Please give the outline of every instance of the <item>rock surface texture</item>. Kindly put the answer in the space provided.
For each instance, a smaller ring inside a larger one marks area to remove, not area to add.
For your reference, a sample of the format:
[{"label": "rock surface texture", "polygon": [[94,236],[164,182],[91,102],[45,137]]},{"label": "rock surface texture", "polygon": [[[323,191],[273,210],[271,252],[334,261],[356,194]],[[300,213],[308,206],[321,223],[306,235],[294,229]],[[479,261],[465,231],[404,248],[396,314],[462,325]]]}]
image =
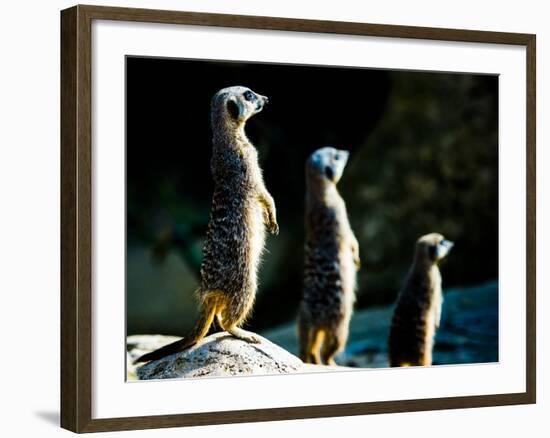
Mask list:
[{"label": "rock surface texture", "polygon": [[[168,356],[162,359],[147,363],[136,368],[132,364],[128,364],[128,377],[131,381],[133,377],[139,380],[210,377],[279,374],[314,371],[311,366],[303,364],[301,360],[263,337],[259,344],[249,343],[236,338],[225,332],[220,332],[204,338],[200,343],[182,352]],[[129,350],[128,354],[129,362],[144,352],[149,351],[176,339],[171,337],[138,335],[128,337]],[[315,366],[315,371],[336,370],[344,367],[333,367]]]}]

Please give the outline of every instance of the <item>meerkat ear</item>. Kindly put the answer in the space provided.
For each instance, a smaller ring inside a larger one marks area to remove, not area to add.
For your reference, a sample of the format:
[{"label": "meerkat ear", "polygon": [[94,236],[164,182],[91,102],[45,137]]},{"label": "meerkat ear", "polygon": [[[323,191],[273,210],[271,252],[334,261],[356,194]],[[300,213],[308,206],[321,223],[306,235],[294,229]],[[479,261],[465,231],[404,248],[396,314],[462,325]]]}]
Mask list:
[{"label": "meerkat ear", "polygon": [[228,111],[232,118],[236,120],[240,117],[241,109],[239,104],[234,97],[231,97],[227,102],[226,106]]},{"label": "meerkat ear", "polygon": [[430,245],[428,249],[430,259],[435,261],[438,257],[439,253],[438,249],[438,245]]}]

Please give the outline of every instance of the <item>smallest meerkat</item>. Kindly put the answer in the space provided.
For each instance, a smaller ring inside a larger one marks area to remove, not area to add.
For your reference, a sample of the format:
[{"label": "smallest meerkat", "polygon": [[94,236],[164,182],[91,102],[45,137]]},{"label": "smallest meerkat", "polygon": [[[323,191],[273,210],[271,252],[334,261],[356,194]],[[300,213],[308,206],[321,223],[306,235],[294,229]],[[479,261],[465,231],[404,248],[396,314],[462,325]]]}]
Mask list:
[{"label": "smallest meerkat", "polygon": [[389,338],[389,361],[391,367],[412,366],[426,366],[432,364],[432,353],[435,334],[440,322],[443,299],[441,287],[441,276],[438,264],[449,252],[454,244],[436,232],[422,236],[417,240],[413,262],[404,285],[398,297],[392,320]]}]

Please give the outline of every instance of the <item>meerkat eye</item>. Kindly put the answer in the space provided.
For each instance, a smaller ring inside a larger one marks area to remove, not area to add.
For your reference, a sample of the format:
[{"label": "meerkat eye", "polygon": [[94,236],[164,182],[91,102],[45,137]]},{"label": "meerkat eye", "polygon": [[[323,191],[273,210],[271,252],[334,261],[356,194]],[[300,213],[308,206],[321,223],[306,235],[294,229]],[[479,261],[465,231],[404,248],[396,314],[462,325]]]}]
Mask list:
[{"label": "meerkat eye", "polygon": [[338,161],[340,158],[339,154],[337,154],[334,156],[334,160]]},{"label": "meerkat eye", "polygon": [[248,90],[244,92],[243,97],[244,97],[246,101],[253,101],[255,96],[254,95],[250,90]]}]

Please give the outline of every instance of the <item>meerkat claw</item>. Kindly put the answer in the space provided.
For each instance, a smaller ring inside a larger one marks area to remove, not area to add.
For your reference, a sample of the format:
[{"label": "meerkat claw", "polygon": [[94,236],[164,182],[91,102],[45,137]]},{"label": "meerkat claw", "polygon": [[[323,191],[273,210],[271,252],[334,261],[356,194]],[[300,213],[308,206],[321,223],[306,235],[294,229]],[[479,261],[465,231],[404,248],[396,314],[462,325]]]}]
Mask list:
[{"label": "meerkat claw", "polygon": [[256,344],[261,343],[261,339],[258,337],[253,335],[248,337],[247,338],[247,342]]},{"label": "meerkat claw", "polygon": [[261,342],[261,338],[257,335],[253,333],[243,329],[236,327],[227,330],[230,334],[237,338],[250,343],[259,343]]}]

